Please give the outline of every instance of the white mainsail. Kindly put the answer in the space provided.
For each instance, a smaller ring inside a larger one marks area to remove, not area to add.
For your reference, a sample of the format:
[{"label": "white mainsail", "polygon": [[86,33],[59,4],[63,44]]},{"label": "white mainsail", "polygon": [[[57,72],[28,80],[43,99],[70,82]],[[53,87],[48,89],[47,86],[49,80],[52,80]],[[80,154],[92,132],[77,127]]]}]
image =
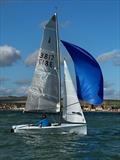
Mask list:
[{"label": "white mainsail", "polygon": [[66,121],[74,123],[86,123],[86,121],[80,105],[79,101],[77,97],[76,91],[72,81],[71,76],[69,72],[67,64],[65,60],[64,61],[64,96],[63,100],[64,102],[63,113],[63,117]]},{"label": "white mainsail", "polygon": [[59,65],[60,62],[58,38],[58,32],[57,19],[56,15],[57,14],[53,15],[49,22],[45,25],[43,38],[41,47],[39,53],[34,75],[33,79],[32,84],[28,92],[28,96],[26,104],[26,111],[34,110],[38,110],[48,112],[59,112],[60,110],[60,64]]}]

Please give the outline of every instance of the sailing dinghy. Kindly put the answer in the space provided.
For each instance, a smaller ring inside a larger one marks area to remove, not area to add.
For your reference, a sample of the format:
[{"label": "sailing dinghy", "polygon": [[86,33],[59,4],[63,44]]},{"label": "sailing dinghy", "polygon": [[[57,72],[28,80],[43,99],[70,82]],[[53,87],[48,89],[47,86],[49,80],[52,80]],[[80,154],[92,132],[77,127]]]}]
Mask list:
[{"label": "sailing dinghy", "polygon": [[[60,59],[59,41],[58,30],[58,26],[57,17],[55,13],[46,25],[45,24],[43,38],[36,65],[33,79],[32,84],[29,90],[25,110],[28,111],[38,111],[46,113],[59,113],[60,118],[60,122],[58,124],[54,123],[50,126],[46,127],[41,127],[33,125],[28,124],[22,125],[13,125],[11,131],[14,132],[19,132],[38,131],[42,134],[43,133],[65,133],[63,132],[76,133],[82,135],[87,135],[87,127],[85,118],[79,102],[79,97],[81,100],[85,100],[93,104],[101,104],[103,96],[102,91],[102,82],[103,84],[102,78],[102,74],[99,66],[93,57],[85,52],[82,51],[82,57],[80,60],[78,55],[76,59],[71,53],[73,51],[76,55],[80,52],[78,47],[66,42],[62,41],[62,42],[72,57],[74,64],[77,58],[77,63],[85,64],[83,68],[82,66],[80,72],[80,68],[75,66],[77,86],[77,92],[73,84],[67,63],[64,59],[64,90],[63,103],[63,107],[61,107],[61,82]],[[88,73],[85,74],[83,70],[88,67],[94,71],[89,71],[93,74],[92,81]],[[95,73],[98,78],[96,82]],[[86,79],[87,83],[85,84],[83,83]],[[83,79],[79,79],[79,74],[80,76]],[[83,89],[80,84],[83,84]],[[63,124],[62,119],[65,119]],[[77,69],[80,73],[77,73]],[[86,67],[85,65],[89,65]],[[86,61],[87,58],[87,63]]]}]

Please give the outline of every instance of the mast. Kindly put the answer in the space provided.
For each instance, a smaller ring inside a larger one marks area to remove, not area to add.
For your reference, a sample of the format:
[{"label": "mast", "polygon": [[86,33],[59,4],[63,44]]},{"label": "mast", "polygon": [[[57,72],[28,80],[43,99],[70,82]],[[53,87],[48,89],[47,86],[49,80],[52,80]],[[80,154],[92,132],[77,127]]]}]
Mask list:
[{"label": "mast", "polygon": [[59,39],[59,34],[58,21],[57,13],[55,11],[56,21],[56,30],[57,44],[57,49],[58,63],[58,70],[59,84],[59,98],[60,112],[60,118],[59,122],[61,125],[62,114],[61,101],[61,73],[60,60],[60,52]]}]

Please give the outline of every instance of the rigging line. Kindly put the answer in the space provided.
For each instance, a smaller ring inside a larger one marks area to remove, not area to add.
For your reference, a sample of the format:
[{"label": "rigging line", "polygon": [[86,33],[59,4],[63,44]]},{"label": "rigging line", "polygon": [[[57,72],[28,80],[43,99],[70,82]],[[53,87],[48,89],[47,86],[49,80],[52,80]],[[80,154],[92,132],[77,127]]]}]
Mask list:
[{"label": "rigging line", "polygon": [[69,107],[73,105],[78,104],[80,102],[76,102],[71,104],[70,104],[66,106],[63,107]]}]

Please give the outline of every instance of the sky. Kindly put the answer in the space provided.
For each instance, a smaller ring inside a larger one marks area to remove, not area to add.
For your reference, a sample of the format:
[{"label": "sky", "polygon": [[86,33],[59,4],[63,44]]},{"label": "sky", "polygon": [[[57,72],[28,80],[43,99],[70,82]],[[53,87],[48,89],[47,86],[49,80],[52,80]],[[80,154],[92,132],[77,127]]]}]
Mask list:
[{"label": "sky", "polygon": [[[30,86],[31,82],[34,72],[36,59],[41,42],[43,31],[43,26],[50,18],[54,13],[57,10],[59,26],[59,35],[60,39],[70,42],[77,45],[86,50],[97,60],[101,67],[104,79],[104,99],[120,99],[120,1],[118,0],[54,0],[0,0],[0,96],[23,96],[27,94],[28,87]],[[65,55],[64,50],[60,43],[62,57],[66,56]]]}]

